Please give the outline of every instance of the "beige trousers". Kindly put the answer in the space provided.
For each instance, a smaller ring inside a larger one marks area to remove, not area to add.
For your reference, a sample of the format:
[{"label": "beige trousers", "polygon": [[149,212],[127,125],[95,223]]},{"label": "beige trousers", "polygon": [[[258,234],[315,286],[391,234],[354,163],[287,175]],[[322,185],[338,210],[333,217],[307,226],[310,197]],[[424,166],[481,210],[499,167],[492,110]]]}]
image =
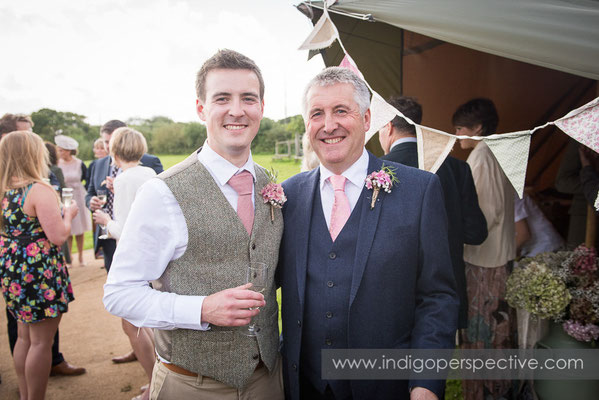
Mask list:
[{"label": "beige trousers", "polygon": [[281,358],[278,355],[274,370],[270,373],[262,363],[253,373],[248,384],[242,389],[235,388],[205,376],[192,377],[176,373],[166,368],[161,362],[157,361],[154,367],[150,388],[150,400],[181,400],[190,399],[223,400],[258,400],[263,399],[284,400],[284,395]]}]

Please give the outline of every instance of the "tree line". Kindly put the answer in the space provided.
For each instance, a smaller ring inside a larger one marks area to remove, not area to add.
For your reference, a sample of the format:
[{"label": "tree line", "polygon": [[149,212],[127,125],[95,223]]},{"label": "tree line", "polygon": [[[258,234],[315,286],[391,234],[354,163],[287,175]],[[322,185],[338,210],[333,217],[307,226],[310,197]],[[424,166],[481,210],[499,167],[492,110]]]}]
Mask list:
[{"label": "tree line", "polygon": [[[155,154],[189,154],[202,145],[206,138],[206,127],[198,122],[183,123],[174,121],[164,116],[157,116],[149,119],[131,118],[126,121],[127,125],[143,133],[147,141],[149,152]],[[94,159],[92,149],[94,141],[99,138],[99,132],[100,126],[87,124],[85,116],[76,113],[59,111],[44,108],[30,114],[34,124],[34,131],[44,139],[53,143],[55,135],[62,134],[72,137],[79,142],[79,158],[86,160]],[[297,115],[276,121],[268,118],[263,118],[259,132],[252,144],[252,152],[269,154],[274,153],[276,142],[295,138],[295,134],[301,135],[304,131],[304,124],[301,116]]]}]

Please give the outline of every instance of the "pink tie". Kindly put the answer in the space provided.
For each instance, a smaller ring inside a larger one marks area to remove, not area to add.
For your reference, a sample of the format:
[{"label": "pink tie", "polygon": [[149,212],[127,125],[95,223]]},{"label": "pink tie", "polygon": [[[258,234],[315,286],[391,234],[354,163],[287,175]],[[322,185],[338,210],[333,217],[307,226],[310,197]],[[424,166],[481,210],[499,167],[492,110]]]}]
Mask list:
[{"label": "pink tie", "polygon": [[254,217],[254,210],[252,202],[252,198],[253,178],[250,172],[245,170],[240,173],[231,177],[228,183],[238,194],[237,207],[237,213],[241,221],[249,234],[251,235]]},{"label": "pink tie", "polygon": [[329,178],[334,190],[334,201],[331,214],[330,227],[330,233],[333,241],[335,241],[338,235],[347,221],[351,213],[349,201],[344,191],[346,180],[345,176],[337,175],[333,175]]}]

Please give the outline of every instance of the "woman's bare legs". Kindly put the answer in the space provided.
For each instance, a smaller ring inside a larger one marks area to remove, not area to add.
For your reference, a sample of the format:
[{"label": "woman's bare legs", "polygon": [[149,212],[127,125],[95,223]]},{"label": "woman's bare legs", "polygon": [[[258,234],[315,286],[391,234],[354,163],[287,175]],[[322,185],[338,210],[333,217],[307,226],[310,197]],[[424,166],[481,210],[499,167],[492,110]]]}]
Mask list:
[{"label": "woman's bare legs", "polygon": [[17,371],[21,400],[31,400],[44,399],[51,367],[52,357],[51,350],[53,339],[59,324],[61,316],[47,319],[35,323],[25,324],[18,322],[18,331],[19,337],[15,346],[14,355],[15,367]]},{"label": "woman's bare legs", "polygon": [[[132,324],[124,319],[122,319],[122,327],[129,339],[134,352],[138,360],[142,366],[148,377],[148,381],[151,381],[152,372],[155,361],[155,357],[154,346],[151,334],[147,328],[140,328],[136,327]],[[146,390],[145,394],[149,395],[149,390]]]},{"label": "woman's bare legs", "polygon": [[76,236],[76,240],[78,251],[78,259],[80,266],[84,266],[83,258],[84,240],[84,234],[81,234]]},{"label": "woman's bare legs", "polygon": [[26,360],[30,345],[29,329],[29,325],[17,321],[18,331],[18,336],[13,353],[13,359],[18,379],[18,384],[20,396],[20,400],[27,400],[27,386],[25,376],[25,368]]}]

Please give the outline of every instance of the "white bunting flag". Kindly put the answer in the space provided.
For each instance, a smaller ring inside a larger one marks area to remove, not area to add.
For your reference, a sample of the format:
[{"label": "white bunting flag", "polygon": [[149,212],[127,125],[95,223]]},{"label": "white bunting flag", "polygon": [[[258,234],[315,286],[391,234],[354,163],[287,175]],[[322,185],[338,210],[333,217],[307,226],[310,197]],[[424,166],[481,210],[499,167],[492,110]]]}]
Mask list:
[{"label": "white bunting flag", "polygon": [[327,10],[325,9],[321,17],[308,37],[300,47],[299,50],[315,50],[325,48],[331,45],[339,36],[337,29],[330,18]]},{"label": "white bunting flag", "polygon": [[498,135],[493,135],[493,137],[486,137],[483,139],[495,156],[501,167],[517,193],[522,198],[524,189],[526,172],[527,168],[531,137],[531,131],[521,131]]},{"label": "white bunting flag", "polygon": [[456,139],[455,137],[434,129],[418,125],[416,125],[419,169],[428,171],[432,173],[436,173],[438,169],[444,161],[455,143]]},{"label": "white bunting flag", "polygon": [[555,121],[555,124],[568,135],[589,148],[599,153],[599,97],[577,109],[572,111],[565,116]]},{"label": "white bunting flag", "polygon": [[402,114],[388,103],[377,93],[373,91],[372,94],[370,109],[371,114],[370,129],[366,133],[365,143],[367,143],[374,135],[397,115]]}]

